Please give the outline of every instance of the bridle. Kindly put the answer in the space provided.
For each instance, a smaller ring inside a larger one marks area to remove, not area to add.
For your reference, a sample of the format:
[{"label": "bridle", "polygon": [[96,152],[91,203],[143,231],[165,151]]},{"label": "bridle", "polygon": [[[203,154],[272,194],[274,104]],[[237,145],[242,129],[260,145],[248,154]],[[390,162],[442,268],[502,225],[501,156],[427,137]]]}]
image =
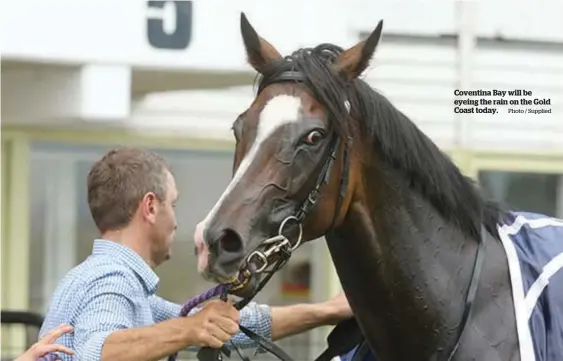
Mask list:
[{"label": "bridle", "polygon": [[[279,266],[273,266],[276,270],[284,266],[291,255],[302,243],[303,229],[303,222],[314,208],[320,198],[322,186],[329,183],[333,167],[336,160],[341,138],[333,129],[332,137],[329,144],[326,158],[319,172],[314,186],[302,202],[300,207],[295,214],[287,217],[280,223],[278,234],[263,241],[257,249],[250,253],[246,260],[246,265],[257,264],[253,261],[259,261],[259,266],[252,271],[255,275],[264,272],[270,265],[270,261],[273,257],[282,262]],[[348,183],[350,161],[348,149],[345,144],[343,159],[344,163],[340,181],[340,189],[332,221],[325,233],[333,228],[338,218],[339,212],[345,197]],[[267,85],[283,82],[304,82],[305,78],[301,72],[295,71],[285,71],[263,84],[259,92]],[[245,286],[251,272],[247,269],[240,272],[248,277],[238,277],[230,281],[232,286],[231,291],[235,291]],[[298,229],[297,239],[293,242],[283,233],[289,222],[293,222]],[[265,246],[270,246],[265,250],[259,250]],[[258,293],[254,292],[253,297]]]},{"label": "bridle", "polygon": [[[314,208],[320,197],[322,187],[329,183],[333,168],[341,141],[340,136],[333,130],[332,137],[329,144],[326,159],[317,177],[315,185],[305,198],[296,213],[284,219],[280,224],[277,235],[267,239],[247,257],[245,269],[241,270],[237,278],[232,280],[226,285],[214,288],[225,302],[229,293],[233,293],[247,285],[252,275],[265,275],[254,289],[253,294],[235,303],[234,307],[239,310],[246,306],[262,289],[273,275],[288,262],[293,252],[302,244],[303,228],[303,222]],[[461,337],[472,312],[483,263],[486,230],[482,227],[476,257],[472,273],[472,278],[466,296],[464,311],[458,333],[456,343],[446,361],[451,361],[460,345]],[[350,164],[349,151],[346,143],[344,143],[343,166],[338,197],[332,221],[325,234],[333,228],[339,216],[341,207],[345,197],[348,184]],[[275,356],[282,361],[294,361],[285,351],[270,341],[239,324],[239,330],[258,343],[261,347]],[[218,361],[223,359],[223,355],[230,357],[231,351],[224,345],[220,350],[206,347],[200,349],[197,356],[200,361]],[[282,82],[296,82],[301,83],[305,81],[304,75],[300,72],[291,70],[284,72],[268,80],[267,84],[262,84],[260,91],[267,85]],[[329,343],[329,347],[314,361],[329,361],[343,352],[342,346]],[[283,233],[289,222],[294,222],[298,228],[297,239],[293,241]],[[352,361],[359,361],[369,350],[367,343],[364,339],[358,348],[363,352],[357,352]],[[250,361],[248,357],[244,356],[236,346],[231,342],[232,347],[243,361]],[[191,308],[184,306],[181,316],[186,316]],[[170,356],[169,361],[175,361],[177,354]],[[249,269],[251,265],[255,266],[253,270]],[[210,297],[216,294],[208,292]]]},{"label": "bridle", "polygon": [[[250,253],[246,260],[246,264],[258,264],[257,268],[253,270],[253,273],[262,273],[269,265],[269,261],[273,256],[282,255],[285,264],[293,252],[302,244],[303,230],[303,223],[306,218],[314,208],[320,197],[322,187],[329,183],[332,169],[335,162],[339,144],[339,137],[335,134],[330,142],[328,156],[323,165],[319,173],[314,187],[308,194],[295,214],[287,217],[281,222],[277,235],[267,239],[262,242],[259,248],[268,247],[263,251],[257,249]],[[341,176],[340,191],[331,225],[328,227],[327,231],[332,229],[337,220],[340,208],[344,199],[348,182],[348,177],[349,161],[346,148],[345,151],[345,165]],[[298,234],[296,240],[292,242],[284,233],[287,225],[293,223],[298,229]],[[244,286],[238,284],[237,280],[235,280],[235,290]]]}]

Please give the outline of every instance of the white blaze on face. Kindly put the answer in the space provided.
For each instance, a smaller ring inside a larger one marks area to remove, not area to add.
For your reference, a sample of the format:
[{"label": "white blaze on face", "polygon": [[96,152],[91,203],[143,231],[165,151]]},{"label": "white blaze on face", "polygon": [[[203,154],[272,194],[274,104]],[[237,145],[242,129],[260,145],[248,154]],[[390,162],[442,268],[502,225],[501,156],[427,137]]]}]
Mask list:
[{"label": "white blaze on face", "polygon": [[209,252],[203,236],[208,222],[213,218],[223,202],[237,185],[258,155],[261,145],[278,129],[286,124],[299,121],[299,114],[301,106],[301,101],[299,97],[284,95],[280,95],[271,99],[264,107],[259,118],[257,133],[252,146],[243,159],[231,181],[217,202],[203,221],[198,224],[195,231],[194,238],[198,252],[198,272],[204,271],[207,267],[208,256]]}]

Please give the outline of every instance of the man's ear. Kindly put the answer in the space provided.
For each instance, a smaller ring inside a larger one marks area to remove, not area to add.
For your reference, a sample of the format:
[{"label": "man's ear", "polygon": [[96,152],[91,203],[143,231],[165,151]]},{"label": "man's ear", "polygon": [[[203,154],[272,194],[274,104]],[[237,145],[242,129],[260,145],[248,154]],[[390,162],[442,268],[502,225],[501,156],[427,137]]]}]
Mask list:
[{"label": "man's ear", "polygon": [[241,13],[241,20],[240,24],[241,32],[247,56],[247,60],[252,67],[258,72],[262,74],[268,64],[271,62],[282,58],[279,52],[268,42],[257,34],[257,33],[249,22],[244,13]]},{"label": "man's ear", "polygon": [[141,201],[140,207],[143,217],[153,224],[156,220],[156,215],[158,210],[159,204],[158,199],[153,192],[149,192],[144,195]]},{"label": "man's ear", "polygon": [[348,81],[352,81],[362,74],[363,71],[367,68],[381,37],[382,28],[383,24],[383,20],[380,20],[376,27],[369,36],[369,37],[343,52],[337,59],[334,65],[334,69],[340,74],[344,76]]}]

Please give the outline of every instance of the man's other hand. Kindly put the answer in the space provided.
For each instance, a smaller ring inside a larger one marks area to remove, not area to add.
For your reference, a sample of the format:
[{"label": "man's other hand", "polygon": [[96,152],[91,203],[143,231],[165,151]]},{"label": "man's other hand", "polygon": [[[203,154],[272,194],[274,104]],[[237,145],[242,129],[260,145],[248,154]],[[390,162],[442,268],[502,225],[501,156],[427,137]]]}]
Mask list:
[{"label": "man's other hand", "polygon": [[194,329],[190,332],[192,344],[196,346],[218,348],[222,347],[224,343],[232,338],[239,330],[239,311],[234,308],[231,301],[226,302],[219,300],[214,300],[209,302],[198,312],[191,317],[190,327]]},{"label": "man's other hand", "polygon": [[337,295],[321,304],[323,308],[325,308],[327,312],[327,319],[328,323],[334,325],[342,321],[353,317],[353,314],[345,294],[342,292]]}]

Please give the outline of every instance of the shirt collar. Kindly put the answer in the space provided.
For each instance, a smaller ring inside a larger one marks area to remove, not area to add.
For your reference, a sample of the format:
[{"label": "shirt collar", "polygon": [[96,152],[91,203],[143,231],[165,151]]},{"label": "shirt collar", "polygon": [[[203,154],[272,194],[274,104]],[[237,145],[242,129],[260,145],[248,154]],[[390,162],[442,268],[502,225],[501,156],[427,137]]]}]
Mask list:
[{"label": "shirt collar", "polygon": [[138,276],[148,294],[155,294],[159,282],[159,278],[156,274],[142,257],[134,251],[128,247],[116,242],[102,239],[94,240],[92,255],[102,255],[109,256],[125,264],[133,270]]}]

